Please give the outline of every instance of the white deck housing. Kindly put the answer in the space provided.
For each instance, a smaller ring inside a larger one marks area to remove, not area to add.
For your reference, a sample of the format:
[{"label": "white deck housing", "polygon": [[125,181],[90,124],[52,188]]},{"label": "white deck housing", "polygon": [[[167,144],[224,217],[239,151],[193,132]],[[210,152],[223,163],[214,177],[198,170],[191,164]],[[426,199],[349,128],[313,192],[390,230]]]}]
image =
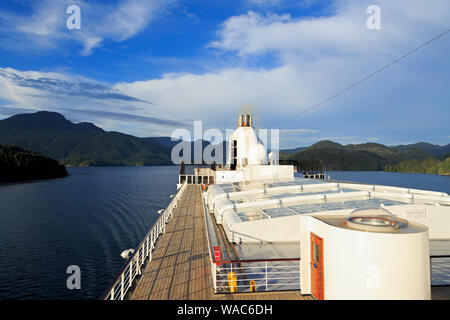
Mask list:
[{"label": "white deck housing", "polygon": [[210,211],[214,214],[217,223],[222,225],[228,240],[235,243],[252,242],[283,242],[300,241],[300,216],[305,215],[347,215],[355,209],[366,207],[386,207],[391,212],[401,218],[428,226],[430,240],[439,239],[450,239],[450,198],[447,193],[385,186],[295,178],[291,180],[277,182],[269,181],[259,181],[217,185],[210,186],[206,194],[206,202]]}]

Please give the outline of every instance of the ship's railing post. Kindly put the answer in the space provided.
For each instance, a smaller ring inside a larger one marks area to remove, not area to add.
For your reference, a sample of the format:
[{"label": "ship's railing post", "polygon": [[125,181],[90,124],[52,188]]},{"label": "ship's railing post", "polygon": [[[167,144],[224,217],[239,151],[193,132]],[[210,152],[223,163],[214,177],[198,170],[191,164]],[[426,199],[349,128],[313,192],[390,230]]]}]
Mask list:
[{"label": "ship's railing post", "polygon": [[[164,211],[164,218],[162,222],[163,228],[163,233],[165,233],[165,229],[167,216],[167,211]],[[171,208],[170,209],[171,211]]]},{"label": "ship's railing post", "polygon": [[150,249],[149,256],[149,262],[152,261],[152,249]]},{"label": "ship's railing post", "polygon": [[143,261],[142,256],[144,249],[142,246],[141,253],[142,251],[141,255],[141,259],[139,259],[139,255],[137,255],[137,259],[136,272],[136,276],[139,275],[141,275],[141,268],[140,268],[142,261]]},{"label": "ship's railing post", "polygon": [[212,265],[213,284],[214,293],[217,293],[217,267],[216,263],[212,263],[211,265]]},{"label": "ship's railing post", "polygon": [[265,263],[265,281],[266,279],[265,283],[266,287],[266,291],[268,291],[268,277],[267,270],[268,272],[267,267],[267,260]]},{"label": "ship's railing post", "polygon": [[145,246],[143,246],[141,250],[142,250],[141,253],[142,251],[141,257],[141,261],[140,265],[142,265],[144,262],[146,256],[145,255]]},{"label": "ship's railing post", "polygon": [[131,287],[132,275],[133,265],[133,261],[131,261],[129,271],[129,275],[128,288]]},{"label": "ship's railing post", "polygon": [[124,298],[124,273],[122,273],[121,278],[121,294],[120,299],[123,300]]},{"label": "ship's railing post", "polygon": [[155,248],[154,245],[154,236],[155,228],[152,228],[151,235],[151,248],[150,252]]}]

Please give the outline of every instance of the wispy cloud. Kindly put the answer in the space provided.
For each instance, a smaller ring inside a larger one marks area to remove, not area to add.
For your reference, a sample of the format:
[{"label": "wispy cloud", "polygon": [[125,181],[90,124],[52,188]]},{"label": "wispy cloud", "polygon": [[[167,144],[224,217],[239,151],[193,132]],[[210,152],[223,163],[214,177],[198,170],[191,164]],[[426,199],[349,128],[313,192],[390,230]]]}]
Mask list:
[{"label": "wispy cloud", "polygon": [[353,136],[324,136],[326,137],[321,137],[317,140],[323,140],[340,141],[349,141],[354,140],[357,138]]},{"label": "wispy cloud", "polygon": [[9,39],[8,43],[11,48],[23,49],[27,48],[52,49],[67,41],[76,41],[82,45],[81,54],[88,55],[106,39],[118,42],[124,41],[134,36],[145,28],[155,16],[170,0],[150,0],[146,1],[130,0],[121,0],[116,4],[98,3],[80,0],[75,3],[81,8],[81,30],[69,30],[66,26],[66,8],[75,2],[68,0],[55,1],[47,0],[30,2],[31,8],[31,13],[26,15],[4,11],[0,11],[0,24],[3,28],[1,32]]},{"label": "wispy cloud", "polygon": [[34,109],[24,108],[20,108],[12,106],[0,106],[0,115],[5,116],[11,116],[16,114],[27,113],[32,113],[37,111],[39,110]]},{"label": "wispy cloud", "polygon": [[279,4],[282,0],[246,0],[248,4],[262,6],[271,6]]},{"label": "wispy cloud", "polygon": [[35,89],[41,93],[60,95],[73,97],[75,96],[98,99],[114,100],[118,100],[130,102],[142,102],[150,104],[155,104],[148,101],[140,99],[127,95],[121,93],[116,89],[109,87],[97,82],[89,82],[78,79],[71,79],[60,74],[28,72],[20,72],[11,68],[0,68],[0,78],[9,82],[11,86],[16,86]]},{"label": "wispy cloud", "polygon": [[71,113],[76,113],[85,115],[98,117],[125,122],[129,122],[134,123],[138,122],[143,123],[160,125],[174,127],[188,127],[192,125],[178,121],[171,120],[160,118],[143,116],[139,115],[122,113],[106,111],[102,110],[85,110],[81,109],[61,108],[61,110],[68,111]]},{"label": "wispy cloud", "polygon": [[280,132],[281,135],[290,135],[302,133],[316,133],[320,130],[310,129],[281,129]]}]

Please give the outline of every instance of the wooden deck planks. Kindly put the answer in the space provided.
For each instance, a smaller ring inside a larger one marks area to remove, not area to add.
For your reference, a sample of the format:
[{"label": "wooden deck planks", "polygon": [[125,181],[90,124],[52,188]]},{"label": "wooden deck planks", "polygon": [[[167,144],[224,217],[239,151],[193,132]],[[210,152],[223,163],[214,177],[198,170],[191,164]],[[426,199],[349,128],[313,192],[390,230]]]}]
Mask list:
[{"label": "wooden deck planks", "polygon": [[133,300],[210,300],[273,299],[306,299],[298,292],[279,292],[228,294],[214,294],[213,289],[207,239],[203,213],[200,186],[196,185],[188,185],[177,207],[174,211],[173,216],[166,226],[166,232],[160,236],[153,252],[153,260],[147,264],[130,297]]}]

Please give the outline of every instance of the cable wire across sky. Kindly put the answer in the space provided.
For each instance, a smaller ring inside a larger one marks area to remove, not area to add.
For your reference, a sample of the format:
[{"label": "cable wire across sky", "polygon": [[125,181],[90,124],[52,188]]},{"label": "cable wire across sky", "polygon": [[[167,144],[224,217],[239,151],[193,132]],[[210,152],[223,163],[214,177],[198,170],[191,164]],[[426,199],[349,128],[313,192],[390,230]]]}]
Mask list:
[{"label": "cable wire across sky", "polygon": [[443,37],[450,32],[450,28],[442,33],[429,40],[417,47],[405,54],[393,61],[380,68],[363,78],[357,81],[351,85],[324,99],[297,113],[293,114],[286,118],[276,123],[277,124],[284,122],[314,109],[346,92],[365,81],[371,78],[377,74],[387,69],[391,66],[395,64],[421,49],[436,40]]}]

